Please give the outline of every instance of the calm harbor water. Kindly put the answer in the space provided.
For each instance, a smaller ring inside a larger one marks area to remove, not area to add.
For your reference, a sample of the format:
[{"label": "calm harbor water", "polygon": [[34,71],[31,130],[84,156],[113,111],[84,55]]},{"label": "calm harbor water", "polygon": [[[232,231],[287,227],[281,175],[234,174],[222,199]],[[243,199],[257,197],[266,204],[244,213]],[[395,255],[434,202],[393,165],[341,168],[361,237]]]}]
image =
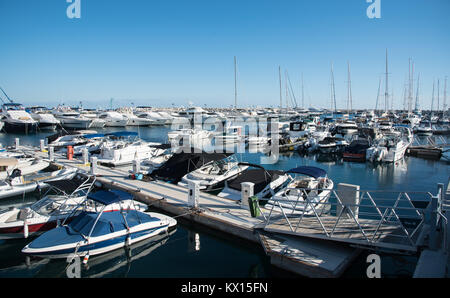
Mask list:
[{"label": "calm harbor water", "polygon": [[[276,277],[299,277],[271,265],[261,246],[178,219],[179,223],[177,230],[167,238],[140,244],[129,251],[121,250],[103,256],[91,257],[89,261],[89,268],[82,268],[81,277],[174,277],[178,278],[209,277],[221,278]],[[442,161],[433,161],[409,157],[396,164],[382,165],[375,166],[367,163],[347,163],[337,158],[314,156],[301,156],[297,152],[280,156],[278,163],[271,165],[263,165],[268,169],[286,170],[303,165],[316,166],[325,169],[335,184],[342,183],[359,184],[362,190],[416,191],[436,193],[438,183],[447,183],[450,173],[449,163]],[[0,277],[65,277],[67,264],[64,260],[33,259],[29,261],[19,252],[31,239],[26,240],[0,240]],[[395,256],[380,253],[382,264],[382,277],[412,276],[417,260],[417,256]],[[142,139],[149,141],[166,142],[168,127],[154,127],[136,128],[130,127],[125,129],[121,128],[113,128],[97,129],[99,133],[109,131],[137,131]],[[40,133],[33,135],[11,135],[0,133],[0,143],[4,146],[13,145],[15,137],[19,137],[21,144],[38,146],[40,140],[53,133]],[[365,278],[367,265],[365,258],[369,252],[364,252],[343,276]],[[0,201],[0,208],[13,204],[31,203],[38,199],[37,195],[10,199]],[[238,160],[258,164],[261,154],[237,154]]]}]

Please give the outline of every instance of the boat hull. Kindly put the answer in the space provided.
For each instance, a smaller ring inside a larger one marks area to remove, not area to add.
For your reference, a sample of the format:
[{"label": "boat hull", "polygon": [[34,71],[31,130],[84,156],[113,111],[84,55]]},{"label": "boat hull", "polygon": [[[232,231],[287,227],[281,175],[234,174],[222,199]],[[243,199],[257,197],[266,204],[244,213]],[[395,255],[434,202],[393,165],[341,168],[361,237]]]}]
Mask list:
[{"label": "boat hull", "polygon": [[127,234],[126,231],[118,232],[111,235],[97,237],[86,243],[85,241],[72,243],[51,248],[35,249],[28,248],[28,246],[23,249],[22,252],[27,255],[31,255],[39,257],[54,259],[62,258],[66,258],[75,254],[81,257],[83,257],[88,254],[91,256],[103,254],[138,242],[162,234],[167,233],[169,229],[169,225],[162,226],[134,232]]},{"label": "boat hull", "polygon": [[37,132],[38,124],[36,123],[27,123],[11,122],[5,121],[4,123],[3,130],[7,133],[24,133],[26,134],[31,133],[35,133]]}]

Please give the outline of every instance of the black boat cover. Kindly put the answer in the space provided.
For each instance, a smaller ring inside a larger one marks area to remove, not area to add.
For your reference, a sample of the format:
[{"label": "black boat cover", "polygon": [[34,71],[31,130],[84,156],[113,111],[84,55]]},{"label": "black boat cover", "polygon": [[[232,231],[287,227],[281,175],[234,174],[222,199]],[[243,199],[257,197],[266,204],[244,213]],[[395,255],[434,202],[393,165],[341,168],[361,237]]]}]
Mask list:
[{"label": "black boat cover", "polygon": [[176,153],[165,163],[159,168],[152,172],[149,176],[155,179],[177,183],[181,180],[183,176],[201,167],[210,162],[224,159],[232,155],[231,153],[209,153],[204,152],[200,153]]},{"label": "black boat cover", "polygon": [[246,182],[250,182],[254,183],[254,193],[255,195],[262,191],[268,184],[277,179],[280,176],[286,174],[282,171],[276,170],[254,169],[247,169],[241,173],[241,174],[227,182],[228,187],[232,189],[236,190],[240,192],[241,190],[241,183]]}]

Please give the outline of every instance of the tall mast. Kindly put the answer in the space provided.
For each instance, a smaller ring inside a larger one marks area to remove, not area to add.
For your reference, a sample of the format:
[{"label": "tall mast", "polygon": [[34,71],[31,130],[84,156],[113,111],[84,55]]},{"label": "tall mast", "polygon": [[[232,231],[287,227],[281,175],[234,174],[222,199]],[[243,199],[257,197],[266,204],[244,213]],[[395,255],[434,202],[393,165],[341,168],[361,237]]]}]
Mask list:
[{"label": "tall mast", "polygon": [[236,111],[237,108],[237,60],[235,55],[234,58],[234,73],[235,89],[235,102],[234,107]]},{"label": "tall mast", "polygon": [[408,109],[408,115],[411,114],[412,110],[412,105],[413,93],[414,75],[414,61],[413,63],[411,58],[410,61],[412,62],[411,66],[410,81],[410,90],[409,94]]},{"label": "tall mast", "polygon": [[347,108],[348,113],[349,115],[352,109],[352,99],[351,82],[350,65],[349,60],[348,63],[348,91]]},{"label": "tall mast", "polygon": [[375,110],[376,111],[378,110],[378,106],[380,94],[381,84],[381,80],[382,80],[380,76],[379,81],[379,85],[377,95]]},{"label": "tall mast", "polygon": [[302,75],[302,109],[306,108],[305,107],[304,104],[304,83],[303,72]]},{"label": "tall mast", "polygon": [[288,74],[286,69],[285,71],[285,81],[286,97],[286,111],[287,111],[289,107],[289,103],[288,100],[289,102],[288,83]]},{"label": "tall mast", "polygon": [[440,81],[438,78],[437,85],[437,111],[439,115],[440,97]]},{"label": "tall mast", "polygon": [[388,90],[389,92],[388,77],[388,51],[386,48],[386,74],[385,72],[386,78],[385,95],[385,112],[389,111],[388,110],[389,95]]},{"label": "tall mast", "polygon": [[444,91],[444,95],[443,110],[443,117],[446,114],[447,110],[447,102],[446,104],[447,96],[447,77],[445,77]]},{"label": "tall mast", "polygon": [[334,80],[333,63],[331,63],[331,96],[331,109],[333,109],[333,104],[334,106],[334,112],[338,111],[337,110],[336,106],[336,102],[335,87]]},{"label": "tall mast", "polygon": [[431,107],[431,112],[433,112],[434,102],[435,86],[435,80],[433,80],[432,96]]},{"label": "tall mast", "polygon": [[419,109],[419,90],[420,78],[420,74],[419,72],[417,83],[416,99],[415,104],[415,111],[418,111]]},{"label": "tall mast", "polygon": [[282,83],[281,70],[281,66],[279,66],[279,77],[280,93],[280,111],[281,113],[282,105]]}]

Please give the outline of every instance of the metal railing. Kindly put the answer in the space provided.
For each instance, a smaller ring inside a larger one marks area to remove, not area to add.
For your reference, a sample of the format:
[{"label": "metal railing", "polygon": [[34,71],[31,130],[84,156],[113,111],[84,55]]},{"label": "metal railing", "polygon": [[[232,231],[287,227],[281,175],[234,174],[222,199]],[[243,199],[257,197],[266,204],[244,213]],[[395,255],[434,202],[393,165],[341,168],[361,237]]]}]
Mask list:
[{"label": "metal railing", "polygon": [[[265,219],[264,229],[271,231],[303,236],[347,242],[356,245],[397,250],[416,251],[419,246],[436,246],[437,230],[442,228],[442,222],[448,220],[441,211],[442,193],[443,185],[438,187],[438,194],[434,195],[429,192],[399,192],[377,191],[364,191],[356,189],[352,194],[339,188],[335,190],[319,189],[287,189],[284,193],[291,191],[289,196],[274,197],[265,204],[264,208],[270,212]],[[319,200],[317,196],[311,195],[312,192],[319,192],[325,195]],[[298,195],[292,195],[295,191]]]}]

